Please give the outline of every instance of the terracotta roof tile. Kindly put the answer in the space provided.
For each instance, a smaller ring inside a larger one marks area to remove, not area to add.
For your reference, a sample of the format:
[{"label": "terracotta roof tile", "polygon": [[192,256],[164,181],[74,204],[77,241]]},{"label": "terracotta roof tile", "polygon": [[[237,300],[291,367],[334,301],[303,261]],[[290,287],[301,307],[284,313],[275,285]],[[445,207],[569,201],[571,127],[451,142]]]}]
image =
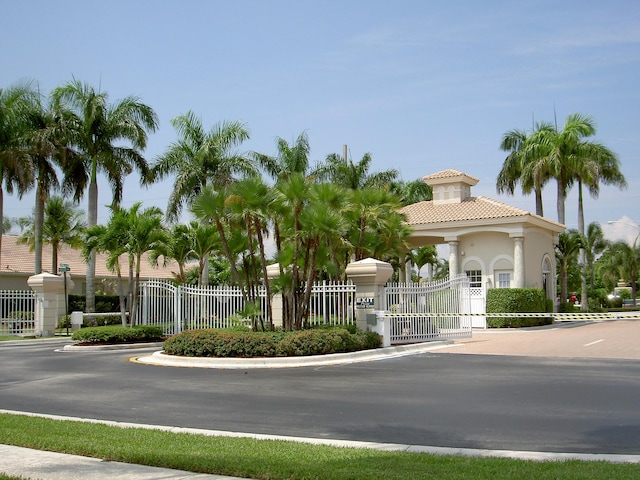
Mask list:
[{"label": "terracotta roof tile", "polygon": [[[34,274],[34,253],[29,251],[29,246],[17,244],[17,236],[9,235],[2,235],[2,250],[0,270],[4,272],[8,271],[12,272],[30,274]],[[58,264],[65,263],[69,265],[71,273],[75,276],[84,276],[86,271],[86,264],[83,259],[80,251],[64,245],[60,250],[58,256]],[[141,278],[173,278],[172,272],[178,272],[178,267],[175,261],[168,262],[166,267],[153,268],[148,259],[148,255],[144,255],[141,264]],[[115,277],[115,274],[106,269],[106,256],[98,253],[96,263],[96,278]],[[57,271],[51,272],[52,255],[51,246],[44,246],[43,251],[42,266],[43,272],[58,273]],[[128,259],[123,255],[120,260],[123,276],[128,273]]]},{"label": "terracotta roof tile", "polygon": [[405,214],[407,224],[411,225],[424,224],[435,224],[456,221],[508,218],[531,216],[537,216],[529,212],[486,197],[481,196],[468,198],[459,203],[441,204],[435,205],[433,201],[426,201],[406,206],[400,210]]},{"label": "terracotta roof tile", "polygon": [[479,179],[460,171],[453,169],[447,169],[442,171],[423,177],[423,180],[441,179],[452,178],[463,176],[469,177],[477,182]]}]

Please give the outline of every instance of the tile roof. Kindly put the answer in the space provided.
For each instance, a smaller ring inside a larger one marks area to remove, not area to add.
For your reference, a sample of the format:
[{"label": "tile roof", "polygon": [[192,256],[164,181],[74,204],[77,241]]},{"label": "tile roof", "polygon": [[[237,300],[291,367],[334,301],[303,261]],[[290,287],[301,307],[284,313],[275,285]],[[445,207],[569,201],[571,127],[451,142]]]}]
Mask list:
[{"label": "tile roof", "polygon": [[439,224],[448,222],[478,220],[487,220],[505,218],[515,218],[536,217],[552,224],[556,223],[538,216],[529,212],[483,196],[470,197],[459,203],[440,204],[436,205],[433,201],[425,201],[406,206],[399,211],[406,215],[406,223],[410,225]]},{"label": "tile roof", "polygon": [[447,169],[424,177],[423,178],[424,181],[440,179],[444,179],[455,178],[464,176],[476,181],[478,183],[479,179],[475,177],[454,169]]},{"label": "tile roof", "polygon": [[[34,274],[34,253],[29,251],[29,246],[17,244],[17,236],[11,235],[2,235],[2,250],[0,271],[30,274]],[[70,266],[70,271],[73,276],[84,276],[86,272],[86,264],[83,259],[80,251],[63,245],[58,254],[58,264],[65,263]],[[153,268],[148,259],[148,255],[143,255],[141,266],[141,278],[173,278],[173,272],[178,272],[178,267],[175,261],[168,262],[166,267]],[[96,262],[96,277],[100,278],[116,276],[106,268],[106,255],[98,254]],[[51,272],[52,254],[51,247],[47,245],[43,246],[42,271],[57,274],[58,272]],[[128,259],[122,255],[120,262],[124,276],[128,271]]]}]

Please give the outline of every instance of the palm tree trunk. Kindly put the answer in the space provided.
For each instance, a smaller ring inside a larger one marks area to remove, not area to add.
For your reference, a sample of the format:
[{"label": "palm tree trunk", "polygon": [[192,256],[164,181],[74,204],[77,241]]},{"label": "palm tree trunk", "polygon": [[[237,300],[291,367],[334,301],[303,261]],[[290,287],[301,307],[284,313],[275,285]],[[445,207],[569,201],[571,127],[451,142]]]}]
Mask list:
[{"label": "palm tree trunk", "polygon": [[59,243],[57,242],[53,242],[51,246],[52,246],[52,268],[51,273],[56,274],[57,272],[58,259]]},{"label": "palm tree trunk", "polygon": [[564,185],[562,179],[557,179],[557,208],[558,222],[564,225],[565,223],[565,204]]},{"label": "palm tree trunk", "polygon": [[[96,257],[95,249],[90,255],[86,270],[86,309],[89,314],[95,312],[95,279]],[[97,182],[91,181],[89,186],[88,203],[88,210],[87,225],[90,227],[97,224],[97,209],[98,189]]]},{"label": "palm tree trunk", "polygon": [[542,189],[540,186],[535,186],[535,191],[536,213],[536,214],[540,216],[544,216],[543,211]]},{"label": "palm tree trunk", "polygon": [[[581,247],[579,254],[579,261],[581,277],[581,311],[587,311],[588,309],[587,269],[586,254],[584,247]],[[583,188],[582,181],[578,178],[578,230],[582,238],[584,239],[585,235],[584,214],[583,209]]]},{"label": "palm tree trunk", "polygon": [[[40,274],[42,270],[43,234],[44,214],[45,197],[46,195],[39,180],[36,190],[36,195],[34,213],[34,235],[35,249],[34,253],[35,259],[35,263],[34,270],[35,274]],[[57,261],[52,258],[52,267],[51,274],[57,274]]]}]

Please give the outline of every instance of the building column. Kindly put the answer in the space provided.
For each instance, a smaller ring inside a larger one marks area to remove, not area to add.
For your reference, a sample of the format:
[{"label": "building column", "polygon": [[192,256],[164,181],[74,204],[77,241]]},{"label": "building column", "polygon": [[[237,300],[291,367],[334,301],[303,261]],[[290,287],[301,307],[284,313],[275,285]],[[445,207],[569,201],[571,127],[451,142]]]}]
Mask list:
[{"label": "building column", "polygon": [[450,278],[452,278],[460,273],[458,265],[459,265],[458,247],[459,243],[458,241],[449,241],[448,243],[450,248],[449,259],[449,274]]},{"label": "building column", "polygon": [[514,237],[514,288],[524,288],[525,281],[524,280],[524,262],[523,237]]}]

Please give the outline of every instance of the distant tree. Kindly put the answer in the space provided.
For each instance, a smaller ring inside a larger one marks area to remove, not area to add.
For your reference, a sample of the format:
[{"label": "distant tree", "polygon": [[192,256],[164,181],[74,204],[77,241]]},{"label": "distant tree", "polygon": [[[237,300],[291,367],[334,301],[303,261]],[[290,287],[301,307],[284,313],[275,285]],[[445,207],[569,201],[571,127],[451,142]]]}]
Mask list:
[{"label": "distant tree", "polygon": [[592,291],[595,287],[595,260],[606,250],[610,243],[605,238],[600,224],[596,222],[592,222],[588,226],[586,235],[584,237],[583,243],[586,256],[586,260],[589,271],[589,284]]},{"label": "distant tree", "polygon": [[[66,201],[58,196],[52,196],[45,204],[43,219],[42,238],[43,243],[52,246],[52,258],[51,273],[57,274],[58,268],[58,254],[62,245],[66,244],[73,248],[79,248],[82,244],[83,233],[86,225],[84,212],[70,201]],[[35,216],[19,218],[19,223],[23,231],[17,242],[29,245],[31,251],[35,250]]]},{"label": "distant tree", "polygon": [[433,199],[432,188],[421,179],[418,179],[413,181],[395,181],[390,183],[390,192],[394,193],[399,199],[401,205],[405,206],[424,201],[429,201]]},{"label": "distant tree", "polygon": [[256,152],[252,153],[253,158],[266,172],[269,176],[277,182],[281,182],[294,174],[299,174],[304,177],[308,177],[314,173],[311,168],[309,156],[311,151],[308,137],[306,132],[302,132],[297,138],[294,143],[290,145],[287,141],[279,137],[276,138],[277,155],[271,156]]},{"label": "distant tree", "polygon": [[560,297],[562,302],[566,301],[568,297],[568,280],[570,267],[577,262],[578,254],[582,244],[582,238],[577,230],[572,229],[564,232],[559,235],[559,241],[556,247],[556,253],[557,267],[559,272],[560,286]]},{"label": "distant tree", "polygon": [[[185,269],[186,264],[195,259],[191,231],[189,225],[183,224],[174,224],[169,233],[168,238],[166,243],[157,244],[151,252],[149,257],[153,266],[159,266],[161,258],[163,267],[169,259],[173,259],[178,265],[178,272],[173,272],[178,282],[183,283],[187,282],[187,277]],[[196,274],[196,282],[192,283],[197,283],[198,279]]]},{"label": "distant tree", "polygon": [[635,304],[637,297],[638,278],[640,274],[640,247],[638,243],[637,237],[631,245],[624,241],[619,241],[611,244],[607,251],[603,256],[603,261],[599,263],[600,272],[613,278],[614,285],[619,280],[624,280],[630,283],[632,291],[632,298]]},{"label": "distant tree", "polygon": [[379,188],[388,188],[391,182],[395,181],[399,174],[398,170],[394,169],[390,169],[380,172],[369,173],[372,161],[371,153],[365,153],[360,161],[355,164],[351,159],[347,160],[336,154],[331,154],[326,157],[326,161],[322,167],[316,172],[320,179],[330,181],[346,188],[354,190],[362,188],[372,187]]},{"label": "distant tree", "polygon": [[437,248],[433,245],[429,245],[427,246],[421,246],[409,251],[408,256],[413,264],[417,267],[418,280],[421,278],[420,273],[421,269],[426,265],[428,265],[432,268],[428,279],[431,280],[433,276],[433,267],[437,264],[438,258]]}]

